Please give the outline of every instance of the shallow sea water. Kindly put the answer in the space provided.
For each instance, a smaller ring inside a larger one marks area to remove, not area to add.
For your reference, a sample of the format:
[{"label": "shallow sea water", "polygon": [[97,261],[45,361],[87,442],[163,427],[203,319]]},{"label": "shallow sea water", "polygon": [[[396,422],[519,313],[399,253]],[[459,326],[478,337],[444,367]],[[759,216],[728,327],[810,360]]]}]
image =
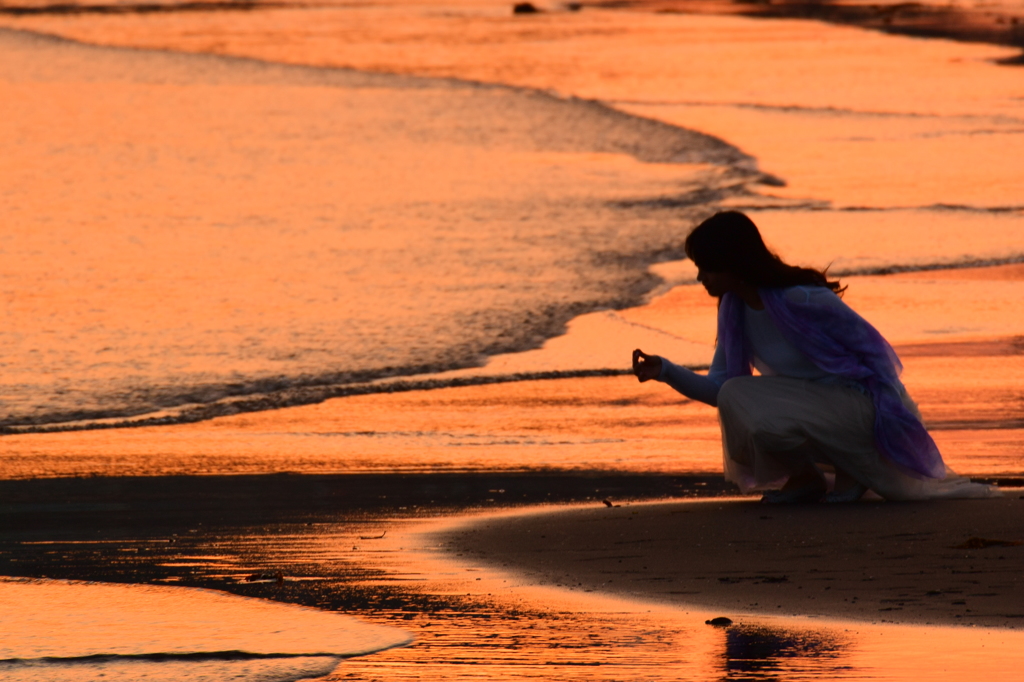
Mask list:
[{"label": "shallow sea water", "polygon": [[203,590],[149,585],[126,585],[44,580],[0,580],[0,593],[5,608],[0,615],[0,630],[5,634],[0,649],[0,676],[10,682],[47,682],[92,680],[172,680],[219,681],[233,679],[266,682],[288,682],[329,674],[341,659],[408,644],[412,637],[401,629],[372,626],[347,616]]},{"label": "shallow sea water", "polygon": [[[503,2],[270,8],[251,11],[5,16],[3,24],[94,43],[170,51],[126,52],[5,34],[6,222],[4,285],[11,319],[3,341],[6,425],[31,428],[47,423],[122,417],[220,400],[479,365],[496,353],[534,348],[581,312],[634,305],[659,285],[647,266],[680,257],[681,235],[716,206],[749,207],[772,246],[789,259],[842,274],[952,265],[1016,262],[1024,257],[1024,224],[1017,190],[1023,179],[1024,116],[1017,68],[997,64],[1010,48],[891,36],[819,23],[592,10],[512,16]],[[976,332],[977,296],[945,311],[933,334]],[[716,135],[703,137],[652,120]]]},{"label": "shallow sea water", "polygon": [[122,416],[220,398],[480,364],[486,355],[537,345],[579,311],[637,301],[654,278],[633,264],[668,241],[671,228],[609,200],[724,184],[722,176],[747,158],[722,142],[585,103],[504,88],[262,64],[254,61],[151,52],[136,54],[5,33],[5,239],[3,281],[9,323],[3,337],[5,422],[12,425]]}]

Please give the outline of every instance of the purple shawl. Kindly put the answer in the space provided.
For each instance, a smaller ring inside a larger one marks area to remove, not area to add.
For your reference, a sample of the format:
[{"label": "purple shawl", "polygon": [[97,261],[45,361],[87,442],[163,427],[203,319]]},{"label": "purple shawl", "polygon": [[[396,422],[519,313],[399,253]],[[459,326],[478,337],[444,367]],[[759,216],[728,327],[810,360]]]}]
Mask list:
[{"label": "purple shawl", "polygon": [[[903,367],[893,349],[875,328],[846,305],[832,305],[809,302],[793,302],[787,298],[783,288],[765,288],[757,290],[772,320],[784,337],[823,371],[854,381],[863,386],[871,398],[875,409],[874,436],[876,449],[907,473],[919,478],[944,478],[945,466],[936,445],[921,422],[904,404],[901,398],[901,385],[898,379]],[[751,374],[753,354],[743,331],[744,301],[728,292],[722,297],[719,312],[719,343],[724,345],[728,378]]]}]

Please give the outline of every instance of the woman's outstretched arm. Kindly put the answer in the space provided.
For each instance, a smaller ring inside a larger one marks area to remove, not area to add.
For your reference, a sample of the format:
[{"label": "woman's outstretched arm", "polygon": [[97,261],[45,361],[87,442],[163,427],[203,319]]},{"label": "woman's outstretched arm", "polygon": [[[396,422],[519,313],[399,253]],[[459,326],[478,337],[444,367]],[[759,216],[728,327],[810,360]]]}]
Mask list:
[{"label": "woman's outstretched arm", "polygon": [[641,382],[655,379],[663,382],[690,399],[697,400],[716,407],[718,391],[725,379],[724,352],[717,347],[709,374],[705,376],[679,366],[666,359],[656,355],[650,355],[637,348],[633,353],[633,371]]}]

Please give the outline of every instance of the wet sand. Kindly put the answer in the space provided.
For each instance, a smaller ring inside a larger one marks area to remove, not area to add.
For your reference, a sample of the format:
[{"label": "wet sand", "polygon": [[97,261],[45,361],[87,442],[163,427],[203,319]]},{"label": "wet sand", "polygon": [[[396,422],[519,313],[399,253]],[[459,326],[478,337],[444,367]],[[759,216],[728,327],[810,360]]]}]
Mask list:
[{"label": "wet sand", "polygon": [[[338,596],[323,582],[360,580],[382,573],[367,561],[366,552],[379,548],[384,533],[393,536],[398,526],[421,519],[522,505],[595,502],[602,499],[672,498],[730,493],[720,476],[687,476],[570,472],[523,473],[479,472],[475,473],[313,475],[107,476],[0,481],[0,575],[141,583],[170,583],[221,589],[248,596],[265,597],[333,609],[365,607],[368,598]],[[278,584],[273,579],[278,573],[287,579]],[[266,573],[267,580],[251,580]]]},{"label": "wet sand", "polygon": [[913,503],[860,502],[855,504],[768,506],[749,498],[581,508],[553,513],[536,513],[477,521],[450,534],[451,548],[484,563],[522,574],[528,582],[721,611],[720,615],[802,615],[874,622],[1024,628],[1024,535],[1020,523],[1024,497],[1010,490],[1002,499]]},{"label": "wet sand", "polygon": [[613,0],[585,5],[624,7],[664,12],[726,14],[762,18],[802,18],[855,26],[893,34],[1020,46],[1024,45],[1021,29],[1024,13],[1020,7],[1008,2],[943,2],[929,1],[909,3],[892,0],[786,0],[771,2],[724,2],[717,0]]},{"label": "wet sand", "polygon": [[[645,679],[651,682],[720,679],[723,670],[744,670],[750,679],[867,679],[912,680],[946,656],[935,680],[971,679],[965,671],[989,670],[988,679],[1008,679],[1020,660],[1020,634],[1011,619],[954,619],[958,608],[967,616],[978,610],[976,593],[1002,591],[1006,605],[1013,596],[1007,584],[994,585],[990,575],[952,573],[940,587],[944,594],[923,596],[953,620],[921,619],[999,627],[898,627],[888,623],[906,617],[903,611],[877,612],[872,626],[842,602],[845,621],[791,617],[812,612],[797,600],[770,603],[772,608],[716,602],[710,605],[678,586],[663,588],[678,593],[651,603],[654,572],[679,563],[679,545],[666,546],[664,533],[644,532],[647,524],[683,528],[677,520],[762,523],[781,534],[821,537],[794,509],[772,513],[773,521],[742,515],[759,507],[723,497],[685,505],[679,497],[724,493],[720,476],[696,477],[560,474],[491,474],[473,475],[239,476],[61,479],[0,482],[0,572],[11,575],[202,587],[351,614],[369,623],[395,625],[415,635],[413,645],[343,662],[329,679],[406,680],[536,679],[569,680]],[[810,547],[784,555],[786,581],[768,582],[757,576],[781,577],[769,564],[750,569],[752,549],[746,561],[707,560],[706,579],[731,578],[727,587],[804,591],[845,584],[806,569],[809,555],[824,550]],[[548,502],[588,505],[517,518],[542,526],[544,534],[589,534],[598,550],[583,556],[562,552],[536,553],[545,575],[527,566],[535,542],[515,527],[514,505]],[[876,525],[879,511],[896,510],[909,521],[890,535],[941,522],[933,505],[861,505],[813,510],[833,518],[859,516]],[[988,569],[991,563],[1019,565],[1020,546],[967,552],[979,557],[967,570]],[[600,500],[634,500],[640,497],[676,497],[676,502],[653,505],[624,502],[622,507],[606,509]],[[1011,524],[1014,497],[992,503],[1001,507],[1004,526],[980,528],[993,534]],[[865,605],[882,580],[876,572],[876,581],[860,581],[857,601]],[[720,615],[732,616],[737,623],[728,629],[704,625],[706,619]],[[661,540],[663,563],[639,562]],[[500,515],[476,516],[475,531],[463,527],[467,516],[491,508]],[[603,581],[633,582],[619,591]],[[956,515],[978,503],[956,503]],[[903,571],[908,561],[890,555]],[[898,595],[906,606],[917,595]],[[918,590],[919,577],[906,576]],[[905,544],[926,544],[912,536]],[[487,554],[491,539],[499,551]]]}]

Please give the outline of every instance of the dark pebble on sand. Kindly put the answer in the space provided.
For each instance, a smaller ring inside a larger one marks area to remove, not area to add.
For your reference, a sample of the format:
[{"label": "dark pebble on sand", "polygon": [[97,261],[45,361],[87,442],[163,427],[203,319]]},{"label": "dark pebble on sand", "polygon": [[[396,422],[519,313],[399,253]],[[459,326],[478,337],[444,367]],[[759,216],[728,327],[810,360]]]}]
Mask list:
[{"label": "dark pebble on sand", "polygon": [[529,2],[523,2],[521,3],[516,3],[513,7],[513,14],[524,14],[537,13],[539,12],[538,8]]}]

